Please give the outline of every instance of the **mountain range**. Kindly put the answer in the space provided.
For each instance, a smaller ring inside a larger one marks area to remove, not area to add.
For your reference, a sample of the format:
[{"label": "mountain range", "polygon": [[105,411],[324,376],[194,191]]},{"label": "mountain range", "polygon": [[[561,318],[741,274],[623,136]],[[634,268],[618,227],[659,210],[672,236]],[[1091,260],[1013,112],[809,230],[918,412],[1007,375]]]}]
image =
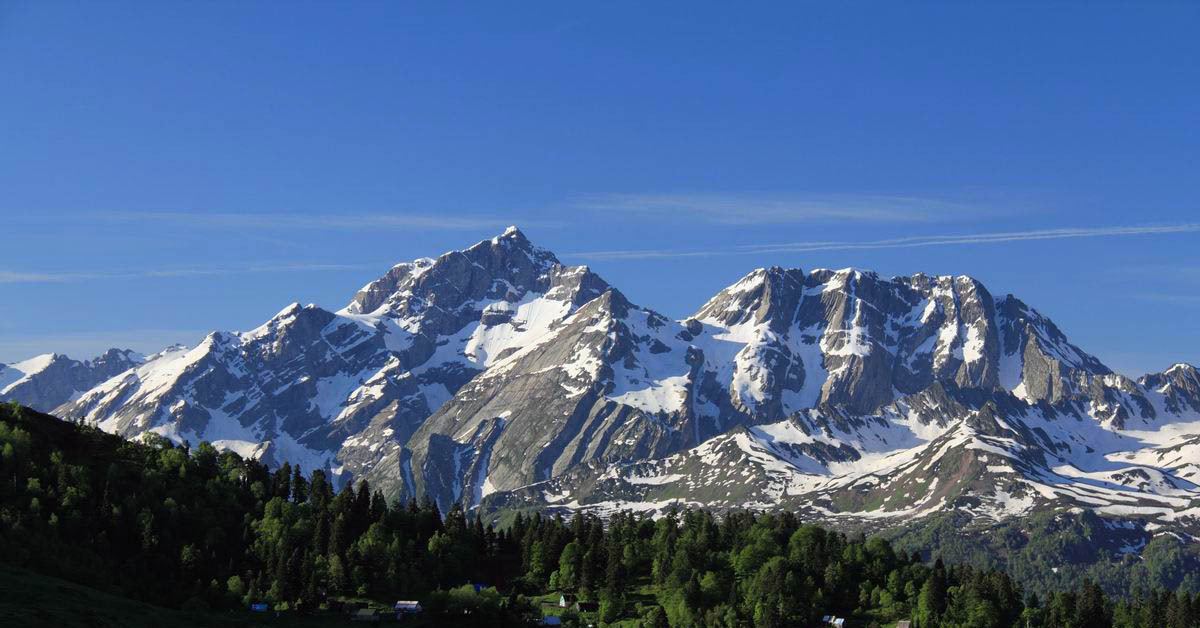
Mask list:
[{"label": "mountain range", "polygon": [[339,482],[366,479],[393,499],[430,497],[445,509],[456,503],[488,514],[524,509],[558,512],[661,511],[678,506],[786,508],[813,520],[885,530],[937,513],[955,513],[980,523],[1004,521],[1039,509],[1097,513],[1111,526],[1134,528],[1144,537],[1200,533],[1200,373],[1188,363],[1134,379],[1114,372],[1071,341],[1052,321],[1013,295],[994,295],[971,276],[886,277],[860,270],[757,268],[680,321],[636,304],[585,266],[567,266],[511,228],[463,250],[397,265],[361,289],[340,311],[293,303],[253,331],[211,333],[194,347],[174,346],[150,357],[115,349],[85,363],[51,354],[0,368],[0,397],[133,438],[150,431],[178,441],[207,442],[269,463],[324,469]]}]

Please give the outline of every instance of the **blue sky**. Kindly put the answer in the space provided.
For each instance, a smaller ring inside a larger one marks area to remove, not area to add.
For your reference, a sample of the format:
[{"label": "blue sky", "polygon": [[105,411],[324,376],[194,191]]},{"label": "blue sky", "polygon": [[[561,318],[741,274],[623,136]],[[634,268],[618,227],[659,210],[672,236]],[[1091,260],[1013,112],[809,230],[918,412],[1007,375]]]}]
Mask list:
[{"label": "blue sky", "polygon": [[464,247],[513,223],[568,263],[586,263],[637,302],[680,318],[752,268],[769,265],[874,269],[885,274],[972,274],[997,294],[1013,292],[1057,321],[1073,340],[1119,370],[1134,374],[1200,358],[1200,175],[1200,4],[832,3],[661,4],[635,3],[119,3],[0,2],[0,362],[52,350],[83,358],[113,344],[149,351],[173,341],[196,342],[207,330],[252,328],[294,300],[339,309],[357,288],[399,261]]}]

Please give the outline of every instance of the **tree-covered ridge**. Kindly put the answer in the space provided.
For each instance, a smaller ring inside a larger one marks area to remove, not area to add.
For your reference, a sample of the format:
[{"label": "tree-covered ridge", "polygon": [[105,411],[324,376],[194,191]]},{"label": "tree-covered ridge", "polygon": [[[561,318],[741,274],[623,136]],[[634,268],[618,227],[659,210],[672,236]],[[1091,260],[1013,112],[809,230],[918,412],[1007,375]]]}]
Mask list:
[{"label": "tree-covered ridge", "polygon": [[1150,534],[1135,522],[1104,518],[1089,510],[1044,509],[1018,518],[981,526],[967,514],[956,512],[929,517],[903,529],[888,531],[885,535],[897,549],[940,555],[947,563],[971,565],[978,568],[1003,570],[1030,590],[1041,592],[1078,589],[1086,579],[1098,582],[1109,595],[1127,597],[1136,592],[1164,588],[1194,592],[1200,591],[1200,547],[1187,536],[1166,529]]},{"label": "tree-covered ridge", "polygon": [[[351,595],[381,600],[420,599],[427,606],[426,621],[456,611],[454,625],[526,625],[540,616],[532,596],[562,591],[599,604],[591,620],[629,626],[813,626],[825,615],[843,616],[864,627],[910,617],[921,628],[1040,626],[1074,628],[1199,626],[1200,598],[1159,592],[1116,602],[1091,582],[1072,592],[1051,595],[1043,605],[1000,570],[923,563],[916,554],[898,552],[884,539],[851,537],[802,523],[789,513],[731,513],[718,518],[707,512],[686,511],[655,520],[626,513],[604,522],[590,515],[567,520],[520,513],[499,531],[456,508],[443,516],[432,503],[389,504],[365,482],[337,493],[320,471],[307,478],[287,465],[276,471],[203,443],[190,449],[153,436],[138,443],[8,405],[0,411],[0,560],[160,605],[193,608],[230,608],[261,601],[306,609]],[[481,594],[458,586],[474,582],[490,587]]]},{"label": "tree-covered ridge", "polygon": [[274,472],[255,461],[217,450],[205,442],[192,449],[152,435],[137,444],[90,427],[70,424],[8,404],[0,412],[0,560],[160,605],[198,608],[231,606],[258,601],[312,603],[345,593],[371,597],[422,596],[438,588],[469,581],[495,581],[512,571],[512,543],[455,510],[444,518],[431,503],[390,506],[364,482],[357,489],[336,492],[320,470],[307,479],[288,465]]}]

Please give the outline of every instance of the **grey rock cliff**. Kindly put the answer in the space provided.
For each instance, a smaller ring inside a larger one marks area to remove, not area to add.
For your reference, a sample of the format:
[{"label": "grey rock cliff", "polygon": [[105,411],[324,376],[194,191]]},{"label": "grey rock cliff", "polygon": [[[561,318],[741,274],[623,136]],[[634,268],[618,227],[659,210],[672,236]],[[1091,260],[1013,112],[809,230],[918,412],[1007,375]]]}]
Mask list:
[{"label": "grey rock cliff", "polygon": [[358,291],[341,311],[292,304],[253,331],[212,333],[194,348],[175,348],[126,366],[112,356],[110,376],[61,405],[59,414],[133,437],[150,429],[178,440],[207,440],[269,463],[326,469],[343,482],[365,477],[392,498],[432,498],[444,507],[577,509],[650,508],[682,503],[719,507],[789,507],[815,518],[899,519],[950,508],[998,519],[1040,504],[1145,504],[1181,521],[1200,469],[1189,461],[1198,447],[1175,427],[1200,421],[1200,375],[1186,363],[1135,380],[1116,373],[1072,343],[1051,320],[1011,295],[995,296],[973,277],[922,275],[886,278],[861,270],[759,268],[713,296],[691,316],[677,322],[632,302],[585,266],[567,266],[513,228],[465,249],[397,265]]},{"label": "grey rock cliff", "polygon": [[14,401],[43,412],[49,412],[102,382],[140,363],[144,357],[132,351],[113,348],[90,360],[78,361],[61,354],[49,354],[15,365],[0,365],[0,401]]}]

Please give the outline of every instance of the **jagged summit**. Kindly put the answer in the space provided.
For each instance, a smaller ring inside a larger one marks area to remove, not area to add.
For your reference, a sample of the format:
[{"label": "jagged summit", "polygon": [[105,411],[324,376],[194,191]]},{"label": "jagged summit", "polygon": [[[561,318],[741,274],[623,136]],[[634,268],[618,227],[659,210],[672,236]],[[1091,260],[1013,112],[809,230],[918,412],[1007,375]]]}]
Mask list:
[{"label": "jagged summit", "polygon": [[1162,373],[1144,375],[1137,381],[1140,385],[1164,395],[1166,408],[1169,412],[1181,412],[1191,409],[1200,412],[1200,371],[1189,363],[1177,363]]},{"label": "jagged summit", "polygon": [[8,365],[0,365],[0,401],[15,401],[40,410],[53,409],[79,395],[103,381],[144,361],[146,357],[132,350],[112,348],[89,360],[77,361],[63,354],[49,353]]},{"label": "jagged summit", "polygon": [[508,239],[519,242],[524,242],[529,243],[528,239],[522,231],[515,225],[510,225],[500,234],[492,238],[492,242],[497,242],[503,239]]},{"label": "jagged summit", "polygon": [[[463,249],[398,264],[367,285],[339,312],[293,302],[252,331],[211,333],[195,347],[178,347],[126,364],[121,371],[62,397],[57,413],[132,437],[151,430],[177,440],[204,441],[273,463],[323,469],[343,483],[362,477],[394,498],[430,497],[444,507],[594,509],[659,503],[797,508],[811,518],[902,518],[953,508],[996,519],[1039,506],[1153,508],[1162,526],[1187,519],[1200,469],[1187,461],[1187,434],[1200,433],[1200,376],[1187,364],[1134,380],[1118,375],[1076,345],[1050,319],[1011,295],[994,297],[980,281],[965,275],[882,277],[873,271],[766,267],[753,270],[717,293],[686,320],[674,321],[630,300],[585,266],[566,266],[514,227]],[[24,376],[0,374],[6,386]]]},{"label": "jagged summit", "polygon": [[149,364],[79,396],[60,410],[65,415],[90,421],[125,435],[152,429],[178,439],[215,441],[227,448],[277,462],[289,460],[306,468],[324,468],[344,480],[366,473],[389,451],[381,444],[403,440],[473,377],[537,340],[584,305],[611,290],[608,284],[585,268],[565,266],[514,228],[461,250],[397,265],[362,289],[345,309],[334,313],[313,305],[290,304],[258,328],[239,333],[213,332],[194,348],[158,355]]},{"label": "jagged summit", "polygon": [[538,288],[539,278],[562,264],[550,251],[533,245],[519,229],[511,227],[499,235],[479,242],[468,248],[446,253],[435,259],[423,258],[395,265],[383,276],[365,286],[358,292],[344,311],[351,314],[371,314],[391,302],[402,301],[405,297],[418,296],[424,299],[451,299],[461,295],[475,297],[482,292],[505,290],[520,292]]}]

